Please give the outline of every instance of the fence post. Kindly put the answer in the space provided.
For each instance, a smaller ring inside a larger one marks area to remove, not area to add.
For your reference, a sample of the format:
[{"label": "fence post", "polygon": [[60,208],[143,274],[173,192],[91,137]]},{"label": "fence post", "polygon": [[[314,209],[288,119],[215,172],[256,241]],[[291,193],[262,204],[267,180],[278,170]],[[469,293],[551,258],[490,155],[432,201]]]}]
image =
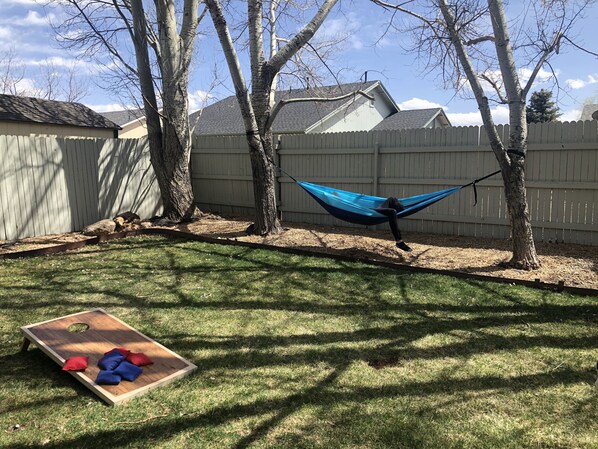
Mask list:
[{"label": "fence post", "polygon": [[378,174],[379,157],[380,143],[376,140],[374,144],[373,163],[373,196],[378,196],[378,179],[379,173]]},{"label": "fence post", "polygon": [[278,219],[282,222],[282,212],[281,208],[282,202],[282,185],[280,179],[282,174],[280,169],[281,165],[281,160],[279,152],[281,148],[282,142],[281,135],[278,135],[276,144],[274,150],[274,161],[277,165],[274,167],[275,173],[275,179],[276,203]]}]

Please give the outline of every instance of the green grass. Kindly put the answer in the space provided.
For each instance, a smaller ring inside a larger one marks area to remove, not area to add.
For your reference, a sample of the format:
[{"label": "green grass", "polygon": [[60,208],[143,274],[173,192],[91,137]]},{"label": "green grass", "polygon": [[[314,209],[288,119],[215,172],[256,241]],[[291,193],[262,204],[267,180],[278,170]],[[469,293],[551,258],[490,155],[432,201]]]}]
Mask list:
[{"label": "green grass", "polygon": [[[439,276],[406,273],[355,263],[294,256],[270,251],[150,238],[117,241],[58,256],[7,261],[0,263],[0,447],[99,448],[449,448],[598,448],[598,394],[593,388],[598,350],[598,299],[538,291],[516,286],[460,280]],[[195,374],[118,407],[108,407],[35,348],[19,354],[20,326],[97,307],[103,308],[198,365]],[[371,360],[391,364],[381,369],[370,367]]]}]

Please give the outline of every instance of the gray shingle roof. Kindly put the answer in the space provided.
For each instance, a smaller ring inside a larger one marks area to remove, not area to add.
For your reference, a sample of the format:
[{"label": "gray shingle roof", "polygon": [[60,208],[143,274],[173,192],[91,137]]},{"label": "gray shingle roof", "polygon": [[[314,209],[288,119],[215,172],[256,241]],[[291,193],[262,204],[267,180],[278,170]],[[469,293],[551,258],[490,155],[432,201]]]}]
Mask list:
[{"label": "gray shingle roof", "polygon": [[585,104],[583,110],[581,114],[580,120],[587,120],[598,119],[598,118],[593,118],[593,116],[594,112],[598,117],[598,104]]},{"label": "gray shingle roof", "polygon": [[94,128],[119,129],[119,126],[106,118],[87,107],[79,103],[73,103],[35,98],[0,94],[0,121],[11,121],[30,122],[50,124]]},{"label": "gray shingle roof", "polygon": [[[190,115],[190,125],[195,127],[194,134],[217,135],[244,134],[245,130],[239,106],[235,95],[226,98]],[[345,99],[332,102],[316,102],[294,103],[288,104],[281,109],[274,122],[272,130],[276,133],[301,133],[349,101],[351,99]],[[275,100],[294,98],[306,98],[313,97],[328,98],[342,95],[359,89],[364,90],[380,82],[378,81],[371,81],[367,83],[355,83],[306,89],[300,89],[276,91]]]},{"label": "gray shingle roof", "polygon": [[125,110],[106,112],[100,113],[109,120],[121,126],[125,125],[137,119],[145,117],[145,111],[142,109],[133,109],[129,110]]},{"label": "gray shingle roof", "polygon": [[372,129],[372,131],[393,130],[400,130],[417,128],[421,128],[425,126],[441,112],[442,112],[442,108],[430,108],[428,109],[410,110],[400,111],[393,114],[386,118]]}]

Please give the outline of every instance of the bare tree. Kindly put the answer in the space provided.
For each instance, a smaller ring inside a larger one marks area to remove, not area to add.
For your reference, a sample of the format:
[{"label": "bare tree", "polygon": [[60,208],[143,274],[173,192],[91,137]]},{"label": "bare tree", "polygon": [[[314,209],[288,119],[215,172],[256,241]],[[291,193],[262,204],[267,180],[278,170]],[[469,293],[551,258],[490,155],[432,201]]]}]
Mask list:
[{"label": "bare tree", "polygon": [[154,0],[152,9],[149,2],[140,0],[50,0],[63,6],[68,18],[55,28],[61,41],[66,47],[76,50],[83,50],[89,58],[110,67],[117,75],[124,87],[137,89],[145,110],[151,161],[160,188],[165,218],[175,221],[188,218],[196,212],[193,195],[189,167],[191,144],[188,115],[188,90],[189,72],[198,26],[204,14],[199,15],[199,0]]},{"label": "bare tree", "polygon": [[[535,248],[526,196],[525,177],[525,159],[527,152],[526,100],[531,88],[542,68],[549,65],[549,57],[558,52],[564,41],[571,42],[567,36],[589,1],[533,1],[526,4],[524,12],[515,20],[508,22],[502,0],[435,0],[431,2],[418,2],[414,0],[396,4],[380,0],[371,1],[385,8],[402,13],[411,20],[404,31],[409,31],[414,40],[411,50],[416,52],[429,72],[439,70],[444,83],[463,91],[466,85],[471,89],[477,103],[491,147],[500,166],[504,184],[507,207],[510,219],[513,247],[512,259],[507,265],[522,269],[534,269],[540,266]],[[490,102],[509,105],[509,135],[507,143],[498,133],[491,113]],[[515,30],[513,38],[510,32],[510,26]]]},{"label": "bare tree", "polygon": [[49,60],[45,60],[39,67],[39,76],[35,78],[37,79],[34,95],[36,97],[51,100],[58,100],[61,93],[61,77],[55,64]]},{"label": "bare tree", "polygon": [[[288,6],[292,3],[272,0],[267,15],[263,10],[263,2],[259,0],[247,0],[247,15],[242,24],[247,28],[251,79],[251,93],[246,83],[228,23],[219,0],[205,0],[207,5],[227,62],[243,118],[251,161],[256,212],[255,232],[261,235],[276,233],[281,230],[276,208],[274,167],[271,162],[273,158],[272,124],[278,111],[287,101],[274,106],[273,90],[276,84],[276,79],[282,68],[311,40],[338,0],[325,0],[302,29],[283,41],[276,30],[276,12],[280,5]],[[270,25],[269,58],[266,59],[264,36],[268,33],[266,24]],[[291,101],[326,101],[326,99],[308,99],[304,98]],[[284,44],[279,49],[279,42]]]},{"label": "bare tree", "polygon": [[51,100],[58,100],[70,102],[77,102],[84,98],[88,92],[87,84],[82,79],[76,66],[72,64],[65,68],[60,68],[50,59],[28,66],[18,56],[14,48],[0,54],[0,93],[21,96],[31,96]]},{"label": "bare tree", "polygon": [[22,62],[18,57],[15,49],[12,48],[0,54],[0,93],[12,95],[26,95],[28,92],[21,84],[25,77],[25,71]]},{"label": "bare tree", "polygon": [[62,79],[61,96],[64,101],[71,102],[80,102],[85,97],[86,97],[89,91],[89,85],[82,77],[78,75],[77,65],[71,64],[62,75]]}]

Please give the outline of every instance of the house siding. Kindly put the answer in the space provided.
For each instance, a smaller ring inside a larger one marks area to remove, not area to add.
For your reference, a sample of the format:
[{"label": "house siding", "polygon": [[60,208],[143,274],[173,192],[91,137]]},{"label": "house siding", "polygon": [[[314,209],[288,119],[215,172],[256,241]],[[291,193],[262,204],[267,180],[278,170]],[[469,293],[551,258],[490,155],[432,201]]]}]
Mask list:
[{"label": "house siding", "polygon": [[137,121],[129,125],[123,127],[123,129],[119,133],[119,138],[139,138],[147,135],[147,127],[144,119],[141,121]]},{"label": "house siding", "polygon": [[368,98],[361,97],[356,100],[355,104],[338,110],[335,115],[327,119],[322,123],[310,130],[309,133],[324,133],[339,132],[362,131],[369,131],[388,116],[395,111],[394,107],[390,104],[379,88],[376,88],[369,94],[374,96],[374,100],[373,104]]},{"label": "house siding", "polygon": [[32,122],[0,121],[0,135],[35,136],[79,137],[82,138],[114,138],[114,129],[93,128],[37,123]]}]

